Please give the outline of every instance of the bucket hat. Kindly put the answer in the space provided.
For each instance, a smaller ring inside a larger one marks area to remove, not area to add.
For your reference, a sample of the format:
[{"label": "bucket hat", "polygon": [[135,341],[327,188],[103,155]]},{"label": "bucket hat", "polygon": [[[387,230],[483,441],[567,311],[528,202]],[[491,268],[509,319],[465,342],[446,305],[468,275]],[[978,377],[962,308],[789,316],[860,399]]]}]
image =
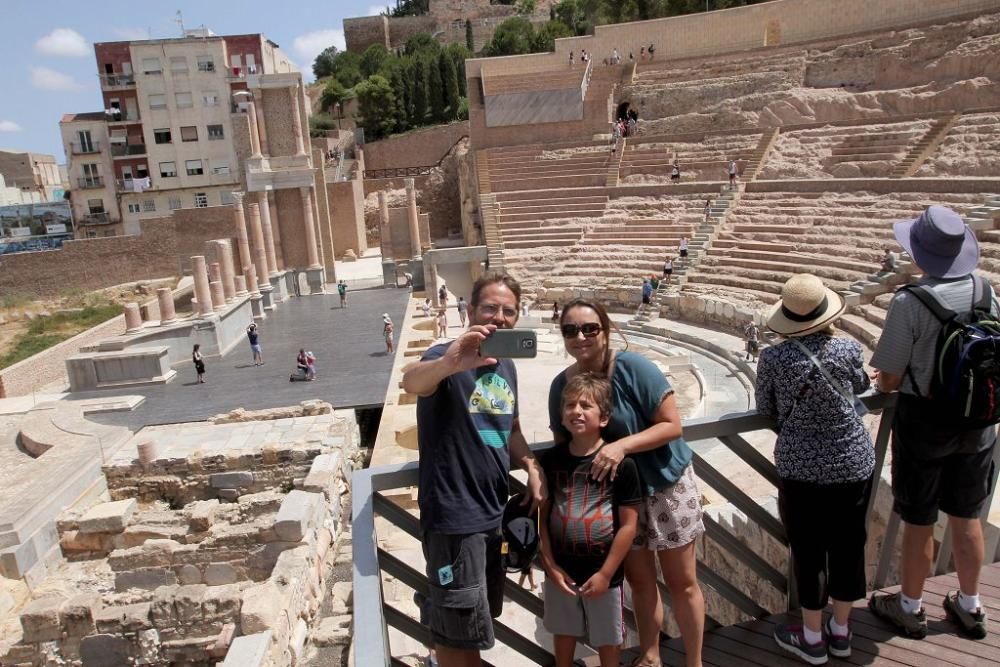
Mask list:
[{"label": "bucket hat", "polygon": [[772,331],[785,336],[802,336],[823,329],[834,321],[844,312],[846,305],[844,298],[837,292],[826,287],[819,278],[811,274],[798,274],[787,280],[782,289],[781,301],[773,306],[768,314],[767,325]]},{"label": "bucket hat", "polygon": [[959,278],[968,275],[976,268],[979,258],[979,246],[974,234],[958,213],[944,206],[931,205],[921,215],[914,219],[894,223],[895,238],[927,276],[944,279]]}]

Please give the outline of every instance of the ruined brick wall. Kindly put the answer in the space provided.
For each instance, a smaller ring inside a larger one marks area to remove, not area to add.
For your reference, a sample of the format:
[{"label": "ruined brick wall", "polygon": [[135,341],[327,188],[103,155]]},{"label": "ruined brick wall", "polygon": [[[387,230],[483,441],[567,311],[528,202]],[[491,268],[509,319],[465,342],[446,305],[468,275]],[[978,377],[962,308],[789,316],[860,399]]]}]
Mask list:
[{"label": "ruined brick wall", "polygon": [[388,23],[390,47],[402,47],[409,38],[422,33],[433,34],[437,32],[439,27],[437,20],[429,15],[422,16],[402,17],[389,19]]},{"label": "ruined brick wall", "polygon": [[240,184],[238,190],[247,190],[245,162],[252,152],[250,142],[250,130],[249,117],[245,114],[231,114],[232,135],[231,139],[236,159],[236,165],[234,165],[234,172],[238,172]]},{"label": "ruined brick wall", "polygon": [[347,18],[343,20],[343,26],[347,51],[362,53],[373,44],[381,44],[389,48],[389,35],[388,18],[384,16],[371,16],[365,17]]},{"label": "ruined brick wall", "polygon": [[337,256],[341,256],[350,248],[359,258],[368,248],[365,230],[364,207],[364,191],[361,181],[353,180],[327,184],[327,190],[331,215],[331,223],[333,243]]},{"label": "ruined brick wall", "polygon": [[[292,92],[290,88],[279,88],[275,89],[264,89],[256,92],[262,97],[264,105],[264,116],[270,156],[287,156],[296,154],[296,145],[293,124],[293,116],[290,112],[292,103]],[[307,132],[307,126],[303,126],[303,133]]]},{"label": "ruined brick wall", "polygon": [[305,244],[305,231],[301,196],[298,188],[274,190],[276,206],[279,212],[282,254],[285,267],[303,268],[308,266],[308,257]]},{"label": "ruined brick wall", "polygon": [[466,120],[445,125],[422,129],[378,141],[367,143],[364,148],[366,170],[419,166],[435,165],[444,157],[461,138],[469,135],[469,124]]},{"label": "ruined brick wall", "polygon": [[205,241],[220,239],[229,240],[233,248],[234,265],[237,273],[241,273],[245,267],[241,267],[237,239],[237,230],[234,215],[234,204],[204,208],[180,209],[173,213],[177,237],[176,243],[179,262],[185,273],[190,271],[190,257],[196,255],[205,255]]}]

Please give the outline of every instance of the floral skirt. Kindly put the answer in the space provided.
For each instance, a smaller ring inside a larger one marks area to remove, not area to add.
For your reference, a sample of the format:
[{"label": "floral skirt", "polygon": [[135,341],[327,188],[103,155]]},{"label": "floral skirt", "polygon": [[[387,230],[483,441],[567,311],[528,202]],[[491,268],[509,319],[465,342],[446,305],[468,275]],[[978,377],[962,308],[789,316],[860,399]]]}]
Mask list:
[{"label": "floral skirt", "polygon": [[657,551],[682,547],[692,542],[704,532],[700,499],[692,464],[688,465],[676,483],[644,498],[640,506],[638,526],[632,548]]}]

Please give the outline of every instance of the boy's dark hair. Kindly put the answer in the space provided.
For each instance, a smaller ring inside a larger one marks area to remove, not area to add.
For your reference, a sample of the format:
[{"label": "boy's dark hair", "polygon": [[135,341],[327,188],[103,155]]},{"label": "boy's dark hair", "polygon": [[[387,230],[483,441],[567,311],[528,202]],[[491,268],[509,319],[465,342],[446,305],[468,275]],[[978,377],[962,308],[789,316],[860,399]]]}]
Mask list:
[{"label": "boy's dark hair", "polygon": [[562,392],[561,405],[565,406],[566,401],[585,396],[594,401],[600,409],[602,417],[610,416],[612,411],[611,388],[610,382],[605,375],[588,371],[576,375],[569,381]]}]

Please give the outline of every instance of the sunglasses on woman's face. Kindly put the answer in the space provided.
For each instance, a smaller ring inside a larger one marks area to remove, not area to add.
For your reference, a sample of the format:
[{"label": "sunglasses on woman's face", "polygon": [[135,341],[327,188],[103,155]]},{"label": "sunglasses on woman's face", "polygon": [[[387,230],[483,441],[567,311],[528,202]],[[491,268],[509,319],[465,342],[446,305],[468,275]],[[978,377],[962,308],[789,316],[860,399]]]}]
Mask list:
[{"label": "sunglasses on woman's face", "polygon": [[597,323],[586,323],[581,325],[571,324],[565,324],[561,326],[561,332],[563,337],[568,339],[575,338],[581,333],[587,338],[593,338],[603,331],[601,324]]}]

